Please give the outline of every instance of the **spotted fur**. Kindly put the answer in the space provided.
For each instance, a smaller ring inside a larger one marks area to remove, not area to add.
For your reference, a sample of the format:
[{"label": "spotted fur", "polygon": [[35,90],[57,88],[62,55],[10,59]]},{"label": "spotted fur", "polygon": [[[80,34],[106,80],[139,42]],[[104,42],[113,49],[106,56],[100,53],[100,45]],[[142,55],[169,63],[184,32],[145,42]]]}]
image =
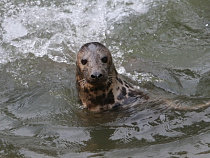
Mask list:
[{"label": "spotted fur", "polygon": [[92,111],[101,111],[111,109],[117,106],[126,105],[134,103],[137,99],[147,100],[149,96],[147,96],[140,91],[133,88],[130,84],[123,80],[122,76],[118,74],[113,63],[112,57],[109,51],[105,46],[100,43],[96,42],[91,42],[93,43],[88,43],[82,46],[77,55],[76,68],[76,84],[78,92],[79,97],[84,107]]}]

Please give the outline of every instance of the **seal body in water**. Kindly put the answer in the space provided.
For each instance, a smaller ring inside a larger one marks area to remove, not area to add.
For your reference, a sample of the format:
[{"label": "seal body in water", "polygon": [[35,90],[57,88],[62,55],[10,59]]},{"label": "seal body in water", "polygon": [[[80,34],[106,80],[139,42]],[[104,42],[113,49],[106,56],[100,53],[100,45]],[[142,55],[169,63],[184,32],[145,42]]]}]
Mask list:
[{"label": "seal body in water", "polygon": [[112,57],[109,51],[105,46],[100,43],[96,42],[91,42],[93,43],[88,43],[82,46],[77,55],[76,68],[76,85],[78,92],[79,97],[84,107],[92,111],[101,111],[111,109],[118,106],[128,105],[132,104],[138,100],[138,103],[143,102],[149,98],[149,97],[139,90],[133,88],[133,86],[125,81],[117,72],[113,63]]},{"label": "seal body in water", "polygon": [[[131,84],[127,83],[122,77],[122,76],[118,74],[113,63],[112,57],[109,51],[105,46],[100,43],[96,42],[91,42],[93,43],[88,43],[82,46],[77,55],[76,68],[76,85],[78,92],[79,97],[84,107],[91,111],[95,111],[97,112],[115,108],[115,107],[127,105],[131,105],[135,103],[139,103],[147,101],[150,97],[139,90],[134,88]],[[193,110],[203,108],[210,106],[210,102],[203,104],[192,106],[181,106],[174,103],[174,102],[167,99],[161,99],[160,101],[164,103],[168,106],[174,108],[182,110]]]}]

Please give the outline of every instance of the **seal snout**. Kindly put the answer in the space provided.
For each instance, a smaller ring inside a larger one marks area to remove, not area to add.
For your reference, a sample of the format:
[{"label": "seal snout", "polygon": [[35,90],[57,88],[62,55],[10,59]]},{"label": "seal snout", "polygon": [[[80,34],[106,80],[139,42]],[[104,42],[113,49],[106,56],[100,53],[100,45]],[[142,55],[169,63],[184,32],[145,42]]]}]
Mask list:
[{"label": "seal snout", "polygon": [[100,84],[106,82],[107,78],[105,74],[105,72],[98,70],[97,70],[93,71],[93,72],[89,74],[88,80],[90,84],[95,85],[96,84]]}]

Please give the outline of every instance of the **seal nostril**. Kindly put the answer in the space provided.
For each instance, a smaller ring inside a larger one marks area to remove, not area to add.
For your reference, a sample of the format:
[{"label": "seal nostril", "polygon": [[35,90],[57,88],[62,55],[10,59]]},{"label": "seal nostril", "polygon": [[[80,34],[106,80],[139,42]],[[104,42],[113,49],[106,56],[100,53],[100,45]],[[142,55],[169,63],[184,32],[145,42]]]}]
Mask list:
[{"label": "seal nostril", "polygon": [[95,76],[96,75],[91,75],[91,79],[92,77],[94,80]]},{"label": "seal nostril", "polygon": [[95,73],[91,75],[92,80],[93,79],[97,79],[102,77],[103,75],[100,73]]},{"label": "seal nostril", "polygon": [[100,74],[99,73],[98,78],[102,77],[102,74]]}]

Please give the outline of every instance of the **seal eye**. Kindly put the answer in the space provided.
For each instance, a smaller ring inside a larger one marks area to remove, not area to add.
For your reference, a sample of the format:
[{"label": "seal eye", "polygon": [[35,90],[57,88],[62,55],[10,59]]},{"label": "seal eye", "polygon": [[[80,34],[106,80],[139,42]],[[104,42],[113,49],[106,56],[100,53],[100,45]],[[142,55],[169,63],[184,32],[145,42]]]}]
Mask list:
[{"label": "seal eye", "polygon": [[86,59],[82,59],[81,62],[84,66],[87,62],[87,60]]},{"label": "seal eye", "polygon": [[107,63],[108,61],[108,57],[104,57],[100,60],[104,63]]}]

